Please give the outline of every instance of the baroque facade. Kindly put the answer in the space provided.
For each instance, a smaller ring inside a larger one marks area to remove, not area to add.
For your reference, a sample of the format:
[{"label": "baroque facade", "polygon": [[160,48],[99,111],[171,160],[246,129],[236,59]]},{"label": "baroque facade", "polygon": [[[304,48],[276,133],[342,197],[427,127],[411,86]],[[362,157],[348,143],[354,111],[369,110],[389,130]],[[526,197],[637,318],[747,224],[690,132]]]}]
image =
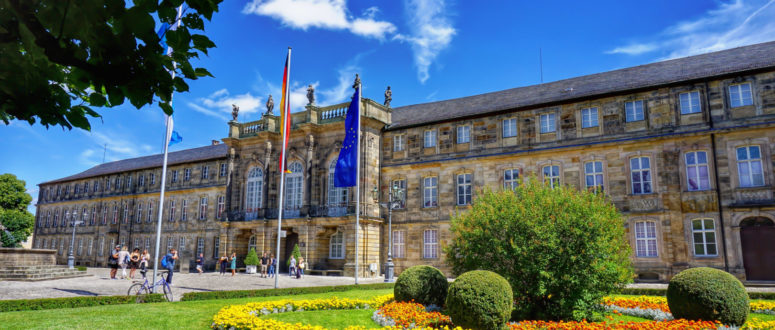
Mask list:
[{"label": "baroque facade", "polygon": [[[687,267],[706,266],[724,269],[747,281],[775,281],[775,230],[775,58],[775,42],[771,42],[536,85],[444,101],[391,108],[368,99],[362,99],[362,129],[360,259],[359,276],[380,276],[388,250],[386,212],[376,201],[386,202],[388,188],[396,184],[405,190],[400,208],[393,211],[393,258],[398,272],[412,265],[429,264],[450,272],[444,261],[444,247],[450,238],[449,215],[463,211],[482,187],[509,188],[531,174],[549,184],[602,190],[622,213],[638,280],[666,280]],[[163,246],[180,246],[185,261],[201,250],[212,265],[219,254],[235,251],[242,260],[250,247],[273,254],[276,248],[279,182],[278,160],[279,118],[269,113],[256,122],[228,122],[228,134],[221,144],[171,153],[163,220]],[[161,157],[157,155],[103,164],[73,176],[40,184],[34,247],[59,249],[58,260],[65,263],[72,219],[87,219],[87,223],[76,227],[76,262],[87,265],[103,265],[111,242],[144,248],[151,246],[157,213]],[[281,261],[297,243],[312,269],[355,274],[355,190],[332,187],[334,164],[344,136],[344,119],[347,103],[324,107],[310,105],[294,115],[290,140],[281,239]]]}]

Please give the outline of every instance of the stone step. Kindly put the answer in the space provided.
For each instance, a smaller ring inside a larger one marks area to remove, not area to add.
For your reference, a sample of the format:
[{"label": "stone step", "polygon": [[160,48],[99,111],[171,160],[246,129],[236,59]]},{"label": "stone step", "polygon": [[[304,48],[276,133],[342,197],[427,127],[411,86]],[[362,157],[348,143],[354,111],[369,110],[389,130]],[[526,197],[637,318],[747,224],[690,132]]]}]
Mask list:
[{"label": "stone step", "polygon": [[0,280],[15,281],[39,281],[57,279],[75,278],[79,277],[92,276],[87,274],[84,272],[74,272],[72,273],[60,274],[54,275],[48,274],[43,274],[21,275],[21,274],[9,276],[4,276],[0,275]]}]

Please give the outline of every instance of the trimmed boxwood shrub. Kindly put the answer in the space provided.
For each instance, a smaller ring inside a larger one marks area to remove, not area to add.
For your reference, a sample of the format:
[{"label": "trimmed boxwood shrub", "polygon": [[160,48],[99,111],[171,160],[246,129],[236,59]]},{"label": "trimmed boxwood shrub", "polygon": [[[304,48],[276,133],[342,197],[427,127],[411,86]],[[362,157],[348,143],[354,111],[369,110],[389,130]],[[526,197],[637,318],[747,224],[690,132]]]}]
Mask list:
[{"label": "trimmed boxwood shrub", "polygon": [[720,270],[706,267],[699,267],[685,270],[673,277],[668,285],[667,294],[668,305],[674,317],[692,320],[703,320],[712,321],[717,320],[726,325],[741,326],[745,323],[749,312],[749,298],[742,283],[736,278],[730,274]]},{"label": "trimmed boxwood shrub", "polygon": [[505,278],[491,271],[477,270],[464,273],[450,285],[446,301],[446,307],[454,325],[466,328],[479,329],[501,329],[505,327],[511,313],[513,304],[513,298],[511,286]]},{"label": "trimmed boxwood shrub", "polygon": [[[45,298],[39,299],[0,300],[0,312],[39,310],[67,308],[86,307],[104,305],[114,305],[135,303],[136,296],[88,296],[86,297]],[[166,298],[161,294],[151,294],[146,296],[145,303],[162,302],[166,302]]]},{"label": "trimmed boxwood shrub", "polygon": [[445,301],[449,284],[447,279],[440,270],[430,266],[424,265],[420,265],[411,267],[403,271],[395,282],[394,295],[396,301],[413,301],[425,305],[432,305],[443,306]]},{"label": "trimmed boxwood shrub", "polygon": [[335,292],[340,292],[354,290],[373,290],[390,289],[394,287],[393,283],[377,283],[373,284],[348,285],[332,286],[308,287],[285,288],[277,289],[247,290],[218,291],[204,292],[188,292],[183,294],[181,301],[193,301],[204,300],[225,299],[255,297],[265,297],[291,295],[308,294]]}]

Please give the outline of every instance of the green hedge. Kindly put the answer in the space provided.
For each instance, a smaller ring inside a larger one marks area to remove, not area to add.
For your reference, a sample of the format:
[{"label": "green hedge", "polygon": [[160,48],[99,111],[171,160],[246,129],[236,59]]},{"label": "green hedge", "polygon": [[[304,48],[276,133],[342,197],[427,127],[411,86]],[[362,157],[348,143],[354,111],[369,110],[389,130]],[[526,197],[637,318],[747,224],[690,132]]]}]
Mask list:
[{"label": "green hedge", "polygon": [[[86,296],[84,297],[48,298],[38,299],[4,300],[0,300],[0,312],[39,310],[68,308],[85,307],[104,305],[114,305],[135,303],[136,296]],[[166,300],[162,294],[151,294],[146,297],[146,302],[164,302]]]},{"label": "green hedge", "polygon": [[395,282],[394,292],[395,300],[401,302],[413,301],[425,305],[430,305],[443,306],[445,302],[449,285],[448,281],[441,271],[436,268],[425,265],[417,265],[409,268],[403,271]]},{"label": "green hedge", "polygon": [[264,297],[290,295],[307,294],[348,291],[353,290],[369,290],[392,289],[394,285],[393,283],[378,283],[374,284],[350,285],[333,286],[305,287],[273,289],[251,290],[221,291],[199,292],[189,292],[183,294],[181,301],[211,300],[216,299],[246,298],[249,297]]},{"label": "green hedge", "polygon": [[[625,295],[636,295],[659,296],[666,296],[667,291],[666,289],[652,288],[623,288],[617,293]],[[775,292],[748,292],[749,298],[752,299],[762,299],[775,300]]]},{"label": "green hedge", "polygon": [[750,309],[749,298],[742,283],[732,275],[719,269],[705,267],[689,268],[680,272],[671,279],[667,291],[667,301],[670,311],[676,319],[718,321],[726,325],[730,325],[739,327],[743,325],[748,317]]}]

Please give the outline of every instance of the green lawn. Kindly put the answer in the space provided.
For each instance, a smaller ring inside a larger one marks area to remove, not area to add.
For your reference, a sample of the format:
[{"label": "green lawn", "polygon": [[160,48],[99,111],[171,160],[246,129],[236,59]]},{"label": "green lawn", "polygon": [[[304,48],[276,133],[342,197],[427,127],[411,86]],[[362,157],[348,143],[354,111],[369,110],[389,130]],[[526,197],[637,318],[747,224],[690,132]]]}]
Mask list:
[{"label": "green lawn", "polygon": [[349,326],[362,326],[367,328],[380,328],[371,318],[374,309],[366,310],[329,310],[272,314],[262,317],[265,317],[289,323],[300,323],[305,324],[320,325],[330,329],[343,329]]},{"label": "green lawn", "polygon": [[[249,298],[164,303],[120,305],[34,311],[0,313],[0,329],[116,329],[137,328],[170,329],[202,329],[209,328],[213,316],[224,306],[235,304],[243,304],[248,302],[287,299],[301,300],[305,299],[339,297],[344,298],[360,298],[367,299],[379,295],[392,294],[392,288],[382,290],[356,290],[341,292],[288,296]],[[287,313],[301,317],[300,313]]]}]

